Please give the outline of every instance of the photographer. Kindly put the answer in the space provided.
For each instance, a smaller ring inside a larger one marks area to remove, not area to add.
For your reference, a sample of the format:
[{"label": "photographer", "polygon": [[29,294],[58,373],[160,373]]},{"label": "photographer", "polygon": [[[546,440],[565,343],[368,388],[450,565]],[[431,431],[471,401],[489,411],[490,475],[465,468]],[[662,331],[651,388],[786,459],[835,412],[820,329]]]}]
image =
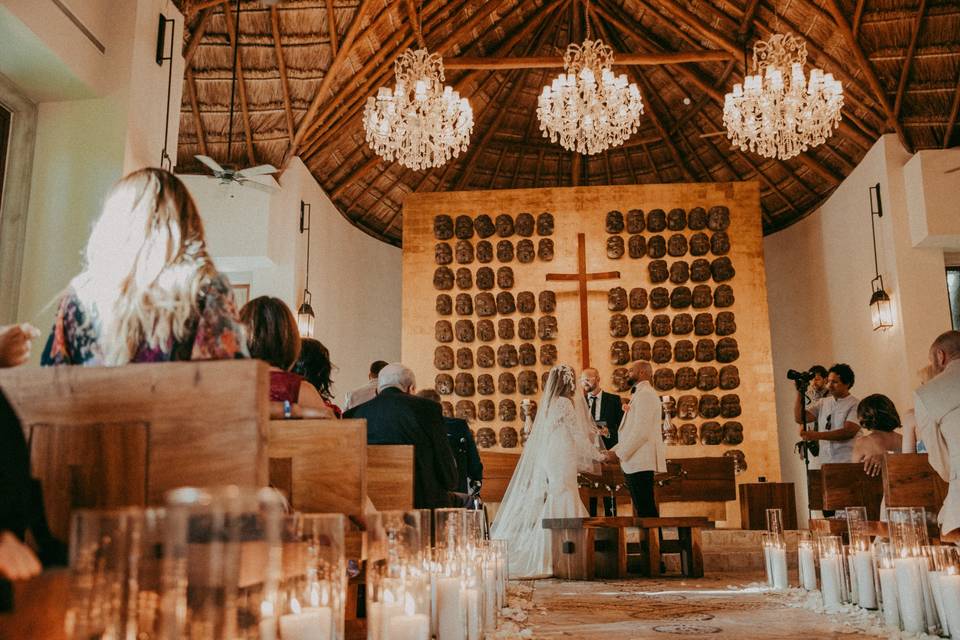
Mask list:
[{"label": "photographer", "polygon": [[821,365],[817,364],[810,367],[808,373],[812,375],[810,379],[810,384],[806,394],[808,403],[811,405],[828,395],[827,381],[828,373],[827,369]]},{"label": "photographer", "polygon": [[818,441],[820,449],[815,468],[827,463],[850,463],[853,457],[853,439],[861,429],[857,419],[858,399],[850,394],[855,378],[853,370],[846,364],[839,363],[829,369],[827,380],[828,395],[804,409],[804,393],[799,388],[794,411],[796,424],[815,423],[815,430],[801,430],[800,437],[805,442]]}]

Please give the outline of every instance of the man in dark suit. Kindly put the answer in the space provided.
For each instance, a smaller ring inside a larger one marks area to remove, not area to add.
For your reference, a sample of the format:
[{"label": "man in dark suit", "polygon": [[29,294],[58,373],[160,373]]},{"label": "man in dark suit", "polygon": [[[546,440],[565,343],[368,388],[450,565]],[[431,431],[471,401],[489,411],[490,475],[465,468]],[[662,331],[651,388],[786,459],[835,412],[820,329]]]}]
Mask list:
[{"label": "man in dark suit", "polygon": [[[613,448],[618,442],[618,429],[623,416],[622,400],[618,395],[605,392],[601,389],[599,372],[593,368],[585,368],[581,374],[581,384],[584,391],[588,407],[594,420],[601,429],[602,437],[605,446],[608,450]],[[605,514],[609,516],[617,515],[615,501],[609,497],[604,497],[604,504]],[[595,515],[597,511],[597,501],[595,497],[590,497],[589,512]]]},{"label": "man in dark suit", "polygon": [[[444,415],[443,420],[449,445],[453,453],[457,465],[458,473],[457,492],[469,494],[471,487],[481,483],[483,467],[473,435],[466,420]],[[442,397],[433,389],[423,389],[416,394],[420,397],[428,399],[440,404]]]},{"label": "man in dark suit", "polygon": [[457,470],[455,460],[448,444],[440,404],[414,396],[415,380],[413,372],[402,364],[394,363],[382,368],[378,376],[378,392],[376,397],[346,412],[343,418],[358,418],[367,420],[367,444],[414,444],[414,508],[434,508],[452,506],[448,492],[457,489]]}]

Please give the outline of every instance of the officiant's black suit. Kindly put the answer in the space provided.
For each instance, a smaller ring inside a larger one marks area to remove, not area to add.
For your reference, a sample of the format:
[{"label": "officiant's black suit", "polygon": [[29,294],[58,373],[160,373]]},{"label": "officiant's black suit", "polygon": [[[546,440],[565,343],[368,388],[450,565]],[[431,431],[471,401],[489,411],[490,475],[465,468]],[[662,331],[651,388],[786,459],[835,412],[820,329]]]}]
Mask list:
[{"label": "officiant's black suit", "polygon": [[380,391],[376,397],[346,412],[343,418],[361,418],[367,420],[367,444],[414,444],[414,507],[419,508],[433,508],[453,506],[447,493],[456,489],[458,478],[455,460],[448,443],[440,404],[408,394],[395,387],[390,387]]},{"label": "officiant's black suit", "polygon": [[[599,418],[596,418],[596,411],[591,408],[591,414],[597,422],[604,422],[610,434],[609,438],[603,435],[602,439],[607,449],[610,449],[618,443],[618,429],[623,416],[622,402],[620,396],[602,390],[598,400],[600,404]],[[603,499],[605,515],[612,516],[616,514],[614,501],[608,497]],[[591,515],[597,515],[597,497],[590,497],[588,508]],[[590,409],[590,396],[586,397]]]}]

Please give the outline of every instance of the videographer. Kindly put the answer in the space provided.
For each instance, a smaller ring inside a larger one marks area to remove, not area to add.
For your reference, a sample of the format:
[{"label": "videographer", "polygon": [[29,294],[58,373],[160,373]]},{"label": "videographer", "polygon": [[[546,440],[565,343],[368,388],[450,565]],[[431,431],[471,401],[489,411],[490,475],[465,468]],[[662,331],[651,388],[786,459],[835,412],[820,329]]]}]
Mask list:
[{"label": "videographer", "polygon": [[806,393],[808,404],[813,404],[828,395],[827,381],[828,373],[827,369],[821,365],[817,364],[810,367],[808,371],[812,376],[810,379],[810,385]]},{"label": "videographer", "polygon": [[797,424],[812,423],[816,425],[815,430],[801,430],[800,437],[804,442],[818,441],[820,445],[820,452],[813,469],[827,463],[852,463],[853,453],[853,439],[861,429],[857,419],[858,399],[849,393],[856,379],[852,369],[848,364],[838,363],[829,369],[827,380],[828,395],[807,407],[804,416],[804,396],[802,391],[798,390],[794,413]]}]

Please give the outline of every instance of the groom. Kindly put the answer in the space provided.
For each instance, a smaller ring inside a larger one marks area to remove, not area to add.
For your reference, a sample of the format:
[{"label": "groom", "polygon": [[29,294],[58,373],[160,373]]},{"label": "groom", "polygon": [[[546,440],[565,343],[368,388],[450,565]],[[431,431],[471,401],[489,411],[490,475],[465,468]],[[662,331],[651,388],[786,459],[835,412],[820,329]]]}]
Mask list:
[{"label": "groom", "polygon": [[635,383],[634,392],[619,429],[619,441],[611,450],[619,459],[633,504],[635,517],[655,517],[659,515],[654,494],[654,474],[666,470],[665,448],[661,430],[662,409],[660,399],[650,383],[652,376],[652,368],[648,362],[634,362],[629,372],[630,381]]},{"label": "groom", "polygon": [[[620,396],[602,390],[600,386],[600,378],[598,370],[594,368],[585,368],[581,374],[580,381],[591,416],[596,424],[601,428],[601,436],[605,447],[608,451],[618,443],[618,429],[623,416],[623,406]],[[616,509],[615,500],[610,497],[603,497],[605,516],[616,516]],[[597,497],[593,496],[589,498],[589,513],[596,516],[598,503]]]}]

